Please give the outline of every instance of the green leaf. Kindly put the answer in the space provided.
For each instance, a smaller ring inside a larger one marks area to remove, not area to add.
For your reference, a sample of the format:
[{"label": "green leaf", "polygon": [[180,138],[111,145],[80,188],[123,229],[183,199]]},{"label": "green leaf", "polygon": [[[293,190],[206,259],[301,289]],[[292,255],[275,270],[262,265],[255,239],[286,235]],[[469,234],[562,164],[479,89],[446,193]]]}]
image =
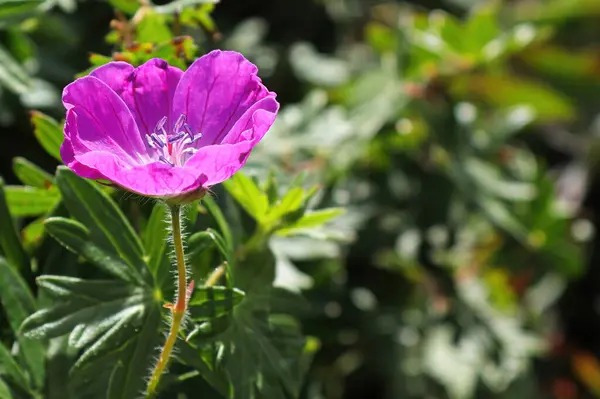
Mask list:
[{"label": "green leaf", "polygon": [[49,189],[53,184],[53,177],[38,166],[24,158],[20,157],[16,157],[13,161],[13,170],[15,174],[21,181],[24,185],[42,189]]},{"label": "green leaf", "polygon": [[373,49],[380,53],[395,52],[399,47],[399,34],[391,28],[383,24],[375,22],[370,22],[365,27],[365,32],[366,40]]},{"label": "green leaf", "polygon": [[312,228],[320,226],[326,223],[345,212],[343,208],[328,208],[315,211],[311,211],[304,214],[300,219],[293,223],[284,227],[276,232],[280,235],[290,235],[295,233],[299,230]]},{"label": "green leaf", "polygon": [[140,7],[141,3],[137,0],[109,0],[109,3],[118,10],[119,10],[127,14],[135,14]]},{"label": "green leaf", "polygon": [[145,247],[149,257],[148,264],[150,271],[154,277],[157,286],[162,288],[165,283],[169,282],[169,276],[170,262],[167,255],[168,243],[168,231],[167,221],[168,209],[164,204],[156,203],[153,209],[144,233],[143,239]]},{"label": "green leaf", "polygon": [[271,208],[268,214],[267,218],[270,222],[273,221],[278,221],[282,217],[287,214],[294,212],[301,208],[304,202],[305,198],[305,192],[303,188],[299,187],[294,187],[289,190],[278,203]]},{"label": "green leaf", "polygon": [[0,3],[0,20],[2,19],[9,18],[26,14],[37,9],[43,2],[43,0],[2,0]]},{"label": "green leaf", "polygon": [[29,276],[31,272],[29,260],[21,243],[8,208],[2,179],[0,179],[0,250],[10,264],[26,276]]},{"label": "green leaf", "polygon": [[29,288],[23,279],[19,274],[16,269],[9,264],[4,258],[0,257],[0,299],[4,308],[4,312],[12,329],[16,334],[21,324],[28,316],[34,312],[36,308],[34,298]]},{"label": "green leaf", "polygon": [[209,249],[215,246],[215,237],[210,233],[206,231],[202,231],[191,235],[187,241],[187,251],[186,255],[189,259],[189,263],[191,264],[195,263],[197,258],[207,251]]},{"label": "green leaf", "polygon": [[188,342],[184,342],[177,348],[179,349],[174,355],[176,360],[199,371],[201,376],[215,389],[224,397],[228,397],[228,384],[223,380],[219,374],[212,370],[210,362],[205,359],[206,354],[199,349],[194,347]]},{"label": "green leaf", "polygon": [[94,361],[119,348],[134,337],[144,323],[144,319],[150,307],[155,307],[150,290],[128,286],[124,283],[112,282],[112,288],[110,282],[87,281],[59,276],[49,276],[39,280],[41,287],[59,299],[51,307],[40,310],[26,319],[21,328],[23,333],[32,338],[45,339],[69,335],[69,346],[83,350],[72,370],[83,369]]},{"label": "green leaf", "polygon": [[122,261],[120,258],[109,253],[92,242],[88,229],[79,222],[69,219],[57,217],[47,218],[44,224],[47,231],[59,242],[69,250],[81,256],[102,270],[122,280],[137,284],[141,284],[143,280],[141,276],[136,268]]},{"label": "green leaf", "polygon": [[60,153],[60,147],[63,141],[63,130],[59,123],[52,118],[38,111],[33,111],[31,114],[31,120],[34,127],[34,133],[38,141],[49,155],[62,162],[62,159]]},{"label": "green leaf", "polygon": [[220,344],[217,348],[218,353],[223,354],[218,362],[218,366],[224,369],[233,388],[233,397],[238,398],[253,397],[254,392],[260,392],[262,397],[276,398],[297,397],[309,364],[318,346],[301,335],[298,322],[289,316],[283,315],[274,315],[266,316],[264,312],[256,312],[252,304],[247,302],[248,306],[243,305],[236,314],[233,324],[222,336]]},{"label": "green leaf", "polygon": [[224,186],[228,191],[236,200],[253,218],[259,222],[263,219],[269,207],[269,202],[266,194],[262,192],[252,179],[239,172],[230,179],[224,182]]},{"label": "green leaf", "polygon": [[0,398],[5,399],[13,399],[13,396],[9,388],[6,384],[2,378],[0,378]]},{"label": "green leaf", "polygon": [[545,122],[550,121],[569,120],[573,118],[576,112],[570,99],[558,92],[543,84],[510,76],[483,75],[461,76],[452,81],[451,90],[452,94],[459,98],[479,98],[494,106],[502,108],[508,108],[520,105],[527,105],[533,110],[538,120]]},{"label": "green leaf", "polygon": [[29,288],[23,279],[19,274],[4,258],[0,257],[0,300],[9,323],[14,333],[18,338],[20,350],[30,373],[35,386],[39,387],[43,384],[44,368],[44,348],[42,344],[19,336],[20,327],[26,318],[36,311],[35,300]]},{"label": "green leaf", "polygon": [[225,247],[229,249],[229,251],[233,251],[234,247],[234,243],[232,233],[226,219],[221,211],[221,210],[212,197],[207,196],[202,199],[204,204],[209,212],[214,218],[221,233],[224,239]]},{"label": "green leaf", "polygon": [[278,199],[278,190],[279,190],[275,173],[273,169],[271,169],[267,178],[266,185],[265,183],[264,191],[267,195],[268,201],[270,206],[273,206]]},{"label": "green leaf", "polygon": [[202,4],[202,7],[209,6],[211,12],[214,7],[214,3],[218,3],[218,0],[176,0],[167,4],[155,6],[155,11],[164,14],[172,14],[180,10],[193,9],[193,5],[194,6]]},{"label": "green leaf", "polygon": [[231,312],[235,306],[241,303],[246,293],[238,289],[219,286],[212,287],[200,287],[195,289],[188,303],[191,316],[195,321],[212,319]]},{"label": "green leaf", "polygon": [[78,298],[85,301],[108,301],[138,294],[140,292],[138,288],[122,282],[113,280],[86,280],[74,277],[64,276],[43,275],[38,277],[36,281],[39,287],[56,299],[67,298]]},{"label": "green leaf", "polygon": [[5,186],[6,201],[12,215],[18,217],[25,217],[38,216],[48,212],[56,206],[60,200],[60,194],[55,190],[42,189],[26,186]]},{"label": "green leaf", "polygon": [[472,54],[477,54],[488,44],[499,36],[500,31],[496,19],[497,7],[489,3],[474,7],[473,11],[469,18],[465,24],[462,38],[465,45],[465,49]]},{"label": "green leaf", "polygon": [[17,385],[24,390],[30,392],[31,390],[28,380],[26,376],[23,371],[16,362],[7,348],[0,342],[0,376],[6,376],[6,379],[12,382]]},{"label": "green leaf", "polygon": [[82,223],[89,228],[91,240],[108,252],[112,252],[136,270],[138,274],[145,278],[146,282],[152,285],[152,279],[143,257],[144,251],[142,245],[133,229],[117,206],[98,186],[91,182],[78,177],[68,169],[60,167],[56,177],[57,184],[62,194],[64,203],[71,214]]},{"label": "green leaf", "polygon": [[152,359],[156,356],[151,349],[156,347],[159,344],[161,337],[159,330],[161,319],[159,309],[155,305],[148,309],[148,315],[139,334],[126,347],[118,365],[114,371],[107,390],[107,399],[127,399],[137,397],[145,389],[146,378],[148,374],[148,366],[152,364]]},{"label": "green leaf", "polygon": [[22,230],[21,235],[23,242],[24,246],[29,250],[31,250],[37,246],[40,242],[43,236],[44,230],[44,215],[30,223]]},{"label": "green leaf", "polygon": [[23,66],[18,63],[11,55],[6,48],[0,45],[0,86],[4,86],[11,91],[18,94],[22,94],[29,90],[30,78],[24,71]]},{"label": "green leaf", "polygon": [[223,257],[227,262],[231,263],[233,256],[232,252],[228,249],[224,238],[216,231],[212,229],[207,229],[206,232],[210,238],[216,245],[217,248]]},{"label": "green leaf", "polygon": [[137,25],[136,30],[137,34],[136,38],[138,42],[147,43],[159,43],[169,41],[172,37],[172,33],[167,25],[165,16],[161,15],[151,9],[144,13],[141,21]]}]

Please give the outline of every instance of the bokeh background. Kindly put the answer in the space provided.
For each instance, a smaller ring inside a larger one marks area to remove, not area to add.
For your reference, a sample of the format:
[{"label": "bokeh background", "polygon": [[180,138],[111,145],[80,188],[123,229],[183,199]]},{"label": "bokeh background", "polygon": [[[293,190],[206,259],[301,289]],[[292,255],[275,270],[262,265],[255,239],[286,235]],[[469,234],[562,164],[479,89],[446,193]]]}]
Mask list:
[{"label": "bokeh background", "polygon": [[[33,109],[61,120],[60,90],[79,74],[112,58],[132,60],[143,43],[174,43],[176,35],[193,37],[198,56],[214,48],[237,49],[258,65],[263,82],[277,94],[283,108],[277,121],[244,170],[262,179],[270,169],[290,180],[300,172],[322,186],[321,203],[346,208],[345,214],[311,237],[274,239],[271,244],[278,261],[278,284],[302,292],[311,308],[302,314],[303,331],[321,342],[305,379],[301,397],[314,399],[403,398],[441,399],[542,398],[571,399],[600,397],[600,247],[596,230],[600,205],[600,181],[597,173],[600,145],[600,0],[435,1],[301,0],[224,0],[215,6],[194,1],[158,2],[154,12],[139,12],[147,3],[130,0],[0,0],[0,174],[8,184],[19,184],[13,169],[14,157],[25,157],[52,173],[58,164],[39,144],[30,121]],[[189,397],[217,397],[203,384],[191,385]],[[126,24],[137,17],[133,30]],[[35,219],[26,217],[21,227]]]}]

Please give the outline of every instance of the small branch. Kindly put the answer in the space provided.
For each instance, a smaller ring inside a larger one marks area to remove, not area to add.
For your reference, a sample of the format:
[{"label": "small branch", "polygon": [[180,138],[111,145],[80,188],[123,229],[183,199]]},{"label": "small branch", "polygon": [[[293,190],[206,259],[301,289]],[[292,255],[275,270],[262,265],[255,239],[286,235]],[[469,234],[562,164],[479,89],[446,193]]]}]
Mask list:
[{"label": "small branch", "polygon": [[215,285],[224,274],[225,270],[225,268],[222,264],[221,266],[217,267],[209,276],[205,282],[204,286],[206,287],[210,287]]}]

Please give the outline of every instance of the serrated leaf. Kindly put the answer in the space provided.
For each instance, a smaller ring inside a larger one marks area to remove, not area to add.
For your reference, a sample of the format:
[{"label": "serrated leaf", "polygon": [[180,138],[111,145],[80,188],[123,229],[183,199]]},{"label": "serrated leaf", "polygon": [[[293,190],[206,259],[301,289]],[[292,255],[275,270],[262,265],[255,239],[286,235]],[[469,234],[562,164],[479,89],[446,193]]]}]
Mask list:
[{"label": "serrated leaf", "polygon": [[62,159],[60,153],[60,146],[64,140],[62,126],[52,118],[38,111],[31,112],[31,121],[34,126],[34,134],[41,145],[49,155],[62,162]]},{"label": "serrated leaf", "polygon": [[289,235],[293,234],[299,230],[312,228],[320,226],[328,222],[334,218],[344,213],[344,208],[328,208],[319,210],[307,212],[298,220],[290,225],[284,226],[286,227],[277,231],[278,235]]},{"label": "serrated leaf", "polygon": [[219,286],[213,287],[200,287],[195,289],[188,303],[189,309],[192,319],[196,321],[216,318],[232,311],[234,307],[241,303],[246,293],[238,289]]},{"label": "serrated leaf", "polygon": [[0,300],[12,330],[18,339],[20,350],[32,379],[33,384],[37,387],[41,386],[43,382],[44,370],[44,348],[42,344],[19,336],[18,332],[24,320],[36,310],[35,300],[29,288],[23,279],[16,270],[4,258],[0,257]]},{"label": "serrated leaf", "polygon": [[117,255],[133,268],[143,277],[146,282],[152,285],[152,279],[143,257],[144,251],[142,245],[130,224],[114,202],[96,185],[91,182],[78,177],[68,169],[62,167],[58,169],[56,178],[57,184],[62,194],[64,203],[71,214],[89,228],[91,240],[105,250]]},{"label": "serrated leaf", "polygon": [[90,301],[108,301],[135,295],[140,293],[139,288],[119,281],[111,280],[87,280],[75,277],[63,276],[44,275],[37,278],[36,282],[38,286],[46,291],[55,298],[69,298],[73,299],[77,298]]},{"label": "serrated leaf", "polygon": [[57,205],[60,200],[60,196],[57,190],[52,190],[42,189],[26,186],[6,186],[5,189],[6,200],[11,214],[16,217],[25,217],[38,216],[48,212]]},{"label": "serrated leaf", "polygon": [[100,302],[95,300],[85,300],[80,298],[75,301],[62,301],[49,308],[42,309],[27,318],[21,326],[22,333],[31,338],[44,339],[58,337],[72,332],[78,333],[77,326],[81,324],[88,325],[95,325],[108,317],[111,317],[128,307],[132,307],[141,306],[146,298],[142,293],[131,297],[127,296],[104,302]]},{"label": "serrated leaf", "polygon": [[9,350],[0,342],[0,375],[17,385],[21,388],[26,391],[31,391],[28,380],[22,369],[21,369],[12,356]]},{"label": "serrated leaf", "polygon": [[269,207],[267,195],[262,192],[254,181],[240,172],[238,172],[230,179],[224,182],[224,185],[227,190],[236,200],[253,218],[259,222],[263,219]]},{"label": "serrated leaf", "polygon": [[22,333],[29,337],[43,339],[58,337],[69,334],[69,346],[83,350],[73,368],[73,372],[85,368],[92,362],[120,348],[136,336],[150,307],[156,307],[150,291],[142,288],[128,288],[123,284],[111,292],[106,285],[108,282],[83,281],[76,279],[59,276],[49,276],[39,280],[40,286],[49,291],[58,299],[53,306],[39,311],[27,318],[21,327]]},{"label": "serrated leaf", "polygon": [[13,158],[13,170],[15,174],[21,181],[24,185],[42,189],[49,189],[53,184],[53,177],[48,173],[38,166],[24,158],[20,157]]},{"label": "serrated leaf", "polygon": [[233,388],[233,397],[238,398],[252,397],[253,393],[258,391],[266,397],[297,397],[307,368],[307,363],[314,354],[314,348],[306,352],[307,340],[300,333],[297,320],[285,315],[272,315],[266,318],[263,312],[254,312],[251,306],[238,312],[231,327],[223,334],[219,351],[224,354],[217,364],[226,371]]},{"label": "serrated leaf", "polygon": [[149,257],[148,264],[150,271],[154,277],[157,286],[161,287],[169,281],[169,270],[170,262],[166,254],[168,249],[168,227],[166,222],[168,211],[167,207],[160,203],[156,203],[151,214],[143,236],[143,242]]},{"label": "serrated leaf", "polygon": [[152,363],[152,358],[156,355],[148,348],[155,348],[160,341],[161,335],[159,332],[160,320],[160,312],[156,306],[151,306],[142,328],[136,337],[127,346],[120,361],[122,366],[118,374],[114,374],[110,381],[107,391],[107,399],[127,399],[137,397],[144,389],[148,372],[148,365]]},{"label": "serrated leaf", "polygon": [[57,217],[47,218],[44,224],[47,231],[58,241],[69,250],[81,256],[102,270],[122,280],[134,283],[141,284],[143,279],[135,268],[101,248],[91,241],[89,230],[79,222],[69,219]]},{"label": "serrated leaf", "polygon": [[8,208],[2,179],[0,177],[0,250],[11,266],[14,267],[26,276],[30,276],[30,266],[28,257],[21,243]]}]

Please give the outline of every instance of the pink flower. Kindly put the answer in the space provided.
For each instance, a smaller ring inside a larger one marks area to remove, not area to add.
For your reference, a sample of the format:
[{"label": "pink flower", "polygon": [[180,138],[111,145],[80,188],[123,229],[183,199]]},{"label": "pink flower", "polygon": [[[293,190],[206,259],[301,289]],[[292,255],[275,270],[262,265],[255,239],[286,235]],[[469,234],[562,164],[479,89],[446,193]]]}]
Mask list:
[{"label": "pink flower", "polygon": [[202,193],[209,187],[228,179],[244,165],[252,149],[262,138],[274,122],[279,107],[275,93],[268,91],[257,75],[257,68],[239,53],[230,51],[213,51],[197,60],[184,72],[160,59],[153,59],[137,68],[123,62],[112,62],[96,69],[88,76],[78,79],[64,88],[62,99],[67,111],[61,155],[65,164],[77,174],[86,178],[108,180],[125,189],[146,196],[172,198]]}]

